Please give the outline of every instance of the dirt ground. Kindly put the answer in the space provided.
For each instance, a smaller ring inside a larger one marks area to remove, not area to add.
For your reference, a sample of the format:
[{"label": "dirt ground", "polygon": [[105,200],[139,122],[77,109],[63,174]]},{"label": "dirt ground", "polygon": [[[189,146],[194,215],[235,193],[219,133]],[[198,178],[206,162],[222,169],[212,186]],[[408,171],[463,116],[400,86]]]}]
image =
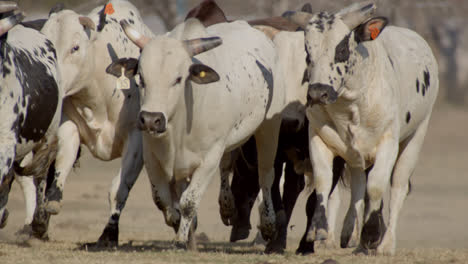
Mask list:
[{"label": "dirt ground", "polygon": [[[128,263],[236,263],[320,263],[332,257],[342,263],[468,263],[468,173],[468,138],[466,134],[468,127],[468,110],[439,104],[434,112],[419,163],[412,179],[413,191],[407,199],[401,214],[398,231],[397,253],[395,257],[353,256],[350,249],[327,250],[318,248],[316,254],[304,257],[293,255],[305,227],[305,196],[301,195],[290,224],[287,253],[283,256],[262,254],[263,247],[252,247],[247,243],[252,240],[256,232],[254,227],[247,242],[233,244],[228,243],[230,228],[224,226],[219,216],[217,198],[219,187],[218,178],[212,183],[204,197],[198,212],[199,218],[198,234],[205,233],[209,240],[200,244],[198,253],[170,250],[170,243],[174,235],[172,229],[166,226],[162,215],[153,204],[145,171],[141,175],[131,193],[120,221],[119,249],[110,251],[90,252],[79,249],[80,243],[96,241],[104,227],[109,215],[107,193],[111,181],[119,169],[119,161],[102,162],[92,158],[86,150],[80,162],[81,166],[70,175],[67,182],[62,212],[57,216],[52,217],[50,224],[50,241],[45,243],[37,241],[29,243],[18,243],[14,234],[24,223],[24,201],[18,185],[14,183],[9,202],[10,218],[7,227],[0,231],[0,263]],[[343,190],[342,218],[347,205],[348,192]],[[257,226],[257,214],[255,209],[252,220],[252,226]]]}]

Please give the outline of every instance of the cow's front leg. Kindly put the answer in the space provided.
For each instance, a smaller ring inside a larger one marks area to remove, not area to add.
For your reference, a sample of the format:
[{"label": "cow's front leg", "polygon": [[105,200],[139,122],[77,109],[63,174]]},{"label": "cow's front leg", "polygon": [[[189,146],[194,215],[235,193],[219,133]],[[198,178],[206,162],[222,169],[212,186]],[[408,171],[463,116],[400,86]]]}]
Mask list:
[{"label": "cow's front leg", "polygon": [[61,124],[57,132],[58,144],[57,156],[55,162],[55,170],[54,177],[50,185],[47,187],[46,196],[45,210],[49,213],[54,215],[58,214],[61,208],[61,204],[63,197],[63,193],[65,182],[72,169],[77,157],[80,145],[80,138],[78,129],[75,123],[74,124],[70,119]]},{"label": "cow's front leg", "polygon": [[422,147],[427,128],[429,121],[428,117],[418,128],[412,137],[410,137],[407,141],[400,145],[401,149],[400,154],[394,168],[393,172],[392,183],[390,191],[389,215],[388,228],[381,243],[377,248],[377,253],[389,255],[394,255],[396,247],[396,230],[399,214],[409,190],[409,181],[417,163],[419,154]]},{"label": "cow's front leg", "polygon": [[314,212],[308,232],[306,240],[309,242],[321,240],[326,240],[328,237],[328,228],[327,215],[328,199],[332,188],[333,178],[333,170],[332,168],[334,155],[321,139],[315,132],[313,128],[309,126],[309,131],[310,143],[309,141],[310,156],[313,169],[313,181],[315,186],[317,198],[316,206]]},{"label": "cow's front leg", "polygon": [[153,202],[163,214],[167,225],[173,228],[176,233],[179,229],[180,221],[180,212],[175,206],[177,194],[173,193],[175,188],[171,182],[173,178],[165,172],[161,166],[161,162],[154,157],[146,156],[151,153],[150,151],[146,152],[145,150],[145,160],[149,160],[145,164],[145,166],[151,186]]},{"label": "cow's front leg", "polygon": [[224,225],[228,226],[233,224],[233,219],[237,213],[235,205],[234,197],[231,191],[230,183],[230,179],[233,175],[233,166],[232,153],[228,152],[230,153],[225,153],[222,159],[220,166],[220,177],[221,175],[220,184],[220,189],[218,201],[220,209],[220,213],[222,221],[223,221]]},{"label": "cow's front leg", "polygon": [[[193,231],[192,226],[192,222],[196,214],[199,203],[205,191],[215,174],[220,172],[219,168],[224,149],[223,144],[217,143],[206,155],[202,160],[204,161],[200,165],[194,172],[191,178],[190,183],[187,188],[182,194],[180,201],[180,209],[181,217],[179,229],[175,239],[175,243],[177,247],[187,248],[191,250],[196,250],[196,243],[189,243],[189,234]],[[192,239],[194,235],[192,234]]]},{"label": "cow's front leg", "polygon": [[[260,222],[259,228],[264,239],[268,241],[275,239],[277,235],[276,224],[276,215],[274,209],[271,190],[275,176],[274,164],[277,150],[278,141],[281,119],[274,117],[273,119],[266,121],[260,126],[255,134],[255,137],[257,149],[259,183],[263,196],[263,204],[261,205]],[[286,221],[285,216],[280,220]]]},{"label": "cow's front leg", "polygon": [[368,203],[366,203],[365,216],[364,224],[361,235],[360,250],[376,249],[380,243],[385,231],[385,225],[382,213],[382,198],[387,186],[390,182],[390,177],[398,154],[399,146],[398,141],[395,137],[395,132],[391,131],[387,131],[384,135],[379,145],[377,150],[375,162],[373,167],[369,174],[367,182],[367,191]]},{"label": "cow's front leg", "polygon": [[0,229],[5,227],[8,219],[9,213],[6,207],[8,202],[9,193],[14,179],[14,174],[13,170],[10,170],[4,177],[2,182],[0,185]]},{"label": "cow's front leg", "polygon": [[133,130],[129,134],[124,151],[124,155],[121,162],[121,168],[118,175],[113,179],[109,194],[109,200],[111,211],[111,215],[106,226],[97,242],[98,246],[105,246],[110,247],[117,246],[118,242],[119,229],[118,228],[119,220],[121,212],[124,208],[130,191],[137,179],[142,169],[143,165],[142,143],[141,132],[137,130]]},{"label": "cow's front leg", "polygon": [[359,243],[360,233],[362,229],[362,225],[364,210],[364,200],[366,185],[366,176],[364,172],[361,168],[349,168],[350,175],[351,179],[351,196],[350,205],[348,210],[343,224],[343,228],[341,234],[341,239],[340,244],[341,248],[356,247]]}]

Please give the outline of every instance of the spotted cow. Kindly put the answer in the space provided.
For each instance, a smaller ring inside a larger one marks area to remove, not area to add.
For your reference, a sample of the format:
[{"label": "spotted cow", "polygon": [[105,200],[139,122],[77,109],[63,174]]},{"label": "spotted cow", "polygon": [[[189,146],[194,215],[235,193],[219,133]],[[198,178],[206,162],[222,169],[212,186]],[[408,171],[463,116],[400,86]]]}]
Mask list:
[{"label": "spotted cow", "polygon": [[[55,47],[45,36],[36,30],[19,25],[14,26],[24,17],[21,13],[11,14],[12,10],[17,8],[16,4],[0,2],[0,11],[5,12],[2,16],[10,16],[0,22],[0,29],[3,34],[0,39],[1,51],[0,83],[2,103],[1,112],[2,120],[1,131],[0,182],[0,227],[5,227],[8,215],[6,207],[11,186],[15,173],[24,193],[26,204],[26,213],[25,228],[41,238],[47,238],[47,231],[44,227],[48,224],[48,215],[44,209],[44,195],[49,165],[54,161],[57,149],[56,132],[60,122],[63,93],[61,87]],[[5,5],[9,8],[4,9]]]},{"label": "spotted cow", "polygon": [[139,12],[129,1],[114,0],[104,5],[98,6],[87,15],[81,15],[68,9],[51,14],[41,31],[56,45],[58,62],[61,69],[61,78],[66,97],[63,103],[63,120],[58,132],[58,151],[55,166],[55,176],[47,193],[47,211],[55,215],[60,211],[65,181],[76,159],[80,144],[86,145],[93,157],[106,161],[122,157],[121,170],[113,181],[109,196],[112,210],[111,217],[102,237],[103,244],[118,242],[118,218],[131,189],[143,166],[141,135],[136,122],[139,110],[140,95],[134,79],[129,82],[129,86],[122,89],[116,89],[114,76],[106,74],[106,66],[122,57],[138,57],[141,51],[126,36],[118,22],[123,19],[148,36],[153,35],[143,22]]},{"label": "spotted cow", "polygon": [[[385,17],[371,17],[376,7],[373,3],[365,2],[352,5],[334,14],[323,12],[313,15],[298,12],[289,14],[289,18],[305,27],[306,48],[309,56],[308,67],[309,87],[307,116],[309,120],[309,140],[315,186],[318,201],[312,223],[312,241],[326,239],[328,226],[326,215],[328,195],[332,184],[332,159],[338,155],[345,160],[351,173],[352,201],[354,205],[346,216],[344,228],[346,238],[362,228],[359,251],[375,250],[381,254],[394,254],[396,245],[396,228],[398,217],[409,188],[409,179],[415,168],[438,91],[438,67],[431,50],[427,43],[416,33],[407,29],[388,25]],[[388,229],[384,223],[382,213],[382,197],[391,180]],[[366,181],[365,169],[370,172]]]}]

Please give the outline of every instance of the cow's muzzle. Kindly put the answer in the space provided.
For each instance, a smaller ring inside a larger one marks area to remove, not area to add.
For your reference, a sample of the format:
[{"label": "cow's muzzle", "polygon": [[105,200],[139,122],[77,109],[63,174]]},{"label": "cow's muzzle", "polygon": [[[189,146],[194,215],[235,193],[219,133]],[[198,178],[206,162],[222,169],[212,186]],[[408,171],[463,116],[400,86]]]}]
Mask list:
[{"label": "cow's muzzle", "polygon": [[323,105],[335,103],[338,97],[338,93],[334,90],[332,86],[324,84],[316,83],[314,84],[309,85],[307,95],[307,106],[311,106],[315,104],[321,104]]},{"label": "cow's muzzle", "polygon": [[165,115],[161,112],[153,112],[141,111],[139,115],[139,129],[143,131],[145,131],[151,134],[161,134],[165,132],[167,127],[166,126],[166,120]]}]

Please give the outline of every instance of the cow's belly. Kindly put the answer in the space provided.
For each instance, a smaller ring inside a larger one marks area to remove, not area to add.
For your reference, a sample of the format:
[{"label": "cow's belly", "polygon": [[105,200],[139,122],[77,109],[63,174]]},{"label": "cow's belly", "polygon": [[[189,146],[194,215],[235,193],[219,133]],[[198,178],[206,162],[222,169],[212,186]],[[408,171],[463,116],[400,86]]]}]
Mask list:
[{"label": "cow's belly", "polygon": [[116,133],[116,124],[106,119],[102,120],[96,118],[93,111],[87,107],[77,107],[68,101],[64,102],[64,110],[68,118],[74,122],[78,129],[81,143],[86,145],[94,157],[106,161],[121,157],[124,143],[122,134],[126,135],[125,131],[117,131],[120,133]]}]

